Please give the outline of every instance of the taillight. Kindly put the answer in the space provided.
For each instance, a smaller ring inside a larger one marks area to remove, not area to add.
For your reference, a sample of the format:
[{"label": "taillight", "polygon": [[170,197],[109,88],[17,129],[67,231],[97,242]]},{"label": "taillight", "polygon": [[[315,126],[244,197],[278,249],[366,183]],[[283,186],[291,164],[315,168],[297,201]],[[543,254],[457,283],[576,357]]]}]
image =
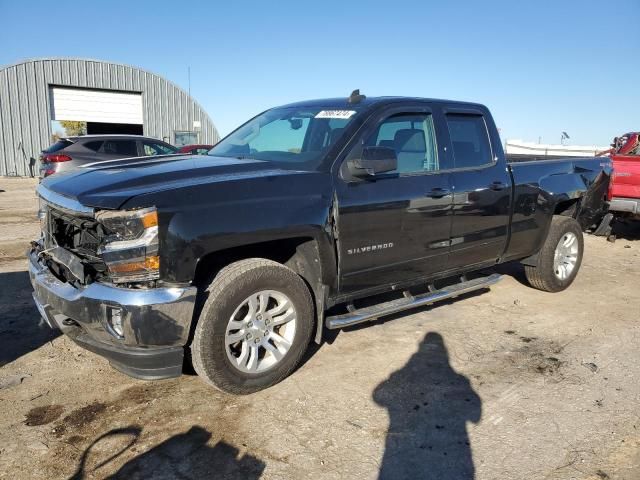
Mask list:
[{"label": "taillight", "polygon": [[613,197],[613,191],[615,179],[615,171],[613,168],[611,172],[610,178],[607,195],[607,200],[611,201]]},{"label": "taillight", "polygon": [[73,159],[70,156],[62,154],[46,154],[41,157],[42,161],[47,162],[54,163],[58,163],[70,161]]}]

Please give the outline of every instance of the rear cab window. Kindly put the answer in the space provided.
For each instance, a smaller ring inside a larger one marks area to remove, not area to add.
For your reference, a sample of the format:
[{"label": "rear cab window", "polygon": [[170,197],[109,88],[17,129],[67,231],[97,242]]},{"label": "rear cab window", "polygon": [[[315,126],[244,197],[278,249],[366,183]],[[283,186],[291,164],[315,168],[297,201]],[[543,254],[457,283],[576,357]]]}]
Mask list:
[{"label": "rear cab window", "polygon": [[454,155],[454,164],[456,169],[463,168],[471,168],[485,166],[493,163],[492,152],[487,129],[484,117],[480,114],[476,114],[446,113],[446,119]]}]

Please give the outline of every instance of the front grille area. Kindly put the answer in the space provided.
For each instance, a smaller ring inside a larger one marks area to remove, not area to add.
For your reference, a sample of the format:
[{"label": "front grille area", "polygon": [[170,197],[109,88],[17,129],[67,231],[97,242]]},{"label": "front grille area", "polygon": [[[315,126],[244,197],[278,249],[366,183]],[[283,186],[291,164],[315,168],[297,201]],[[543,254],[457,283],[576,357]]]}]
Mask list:
[{"label": "front grille area", "polygon": [[81,256],[97,256],[97,250],[100,243],[100,234],[98,230],[99,225],[95,220],[79,218],[53,209],[49,209],[49,224],[51,239],[57,245],[67,249]]},{"label": "front grille area", "polygon": [[[52,272],[61,279],[73,283],[88,284],[105,276],[107,267],[97,253],[100,244],[105,235],[102,227],[95,219],[74,215],[68,212],[58,209],[53,205],[42,203],[41,208],[41,215],[44,215],[42,225],[44,248],[40,254]],[[59,247],[77,257],[77,261],[73,261],[73,268],[69,263],[69,255],[60,255],[55,252],[61,253]],[[72,269],[75,274],[71,274]]]}]

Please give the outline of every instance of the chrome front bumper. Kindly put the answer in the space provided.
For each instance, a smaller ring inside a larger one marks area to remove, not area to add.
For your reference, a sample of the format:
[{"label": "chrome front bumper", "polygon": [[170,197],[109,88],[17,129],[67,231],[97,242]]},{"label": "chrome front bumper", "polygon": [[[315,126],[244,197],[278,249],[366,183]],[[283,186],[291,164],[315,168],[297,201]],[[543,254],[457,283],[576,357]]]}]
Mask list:
[{"label": "chrome front bumper", "polygon": [[[44,320],[53,328],[58,328],[82,346],[109,359],[114,367],[134,377],[148,379],[165,378],[179,375],[182,370],[184,347],[188,340],[197,291],[195,287],[176,287],[145,289],[126,289],[95,282],[83,288],[77,288],[56,278],[39,260],[37,254],[31,250],[29,254],[29,275],[34,290],[33,297]],[[124,336],[118,336],[112,328],[111,317],[115,310],[121,314]]]}]

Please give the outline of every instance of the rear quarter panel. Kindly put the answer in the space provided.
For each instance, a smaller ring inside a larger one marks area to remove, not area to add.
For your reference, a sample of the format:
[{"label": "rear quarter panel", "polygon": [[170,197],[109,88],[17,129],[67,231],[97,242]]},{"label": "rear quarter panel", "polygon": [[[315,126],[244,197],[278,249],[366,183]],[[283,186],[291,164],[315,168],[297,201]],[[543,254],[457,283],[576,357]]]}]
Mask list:
[{"label": "rear quarter panel", "polygon": [[511,237],[505,259],[522,258],[536,253],[541,247],[547,235],[552,217],[559,203],[578,200],[578,209],[573,213],[583,229],[588,228],[603,212],[611,171],[611,162],[605,158],[577,158],[557,160],[524,162],[510,164],[514,182],[514,207],[512,216]]}]

